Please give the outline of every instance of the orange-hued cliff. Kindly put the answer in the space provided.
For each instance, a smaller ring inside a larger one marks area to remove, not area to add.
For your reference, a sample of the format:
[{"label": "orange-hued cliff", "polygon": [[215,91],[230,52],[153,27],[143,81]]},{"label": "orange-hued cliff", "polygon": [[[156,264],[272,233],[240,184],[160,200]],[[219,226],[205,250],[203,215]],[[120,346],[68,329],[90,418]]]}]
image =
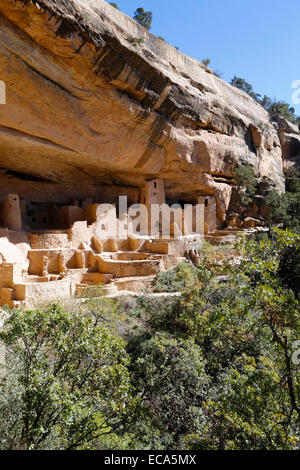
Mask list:
[{"label": "orange-hued cliff", "polygon": [[[189,200],[201,193],[216,196],[219,223],[223,221],[229,204],[232,185],[232,173],[236,165],[251,164],[260,178],[265,178],[278,188],[284,190],[284,159],[294,158],[299,152],[300,141],[298,129],[285,123],[272,123],[266,111],[249,96],[220,79],[201,63],[183,54],[175,48],[149,33],[132,19],[101,0],[78,0],[60,1],[48,0],[26,1],[0,0],[0,77],[7,85],[7,104],[0,107],[0,199],[9,193],[17,193],[23,198],[49,202],[67,203],[72,198],[94,197],[103,185],[131,186],[138,188],[146,178],[164,178],[167,200]],[[132,38],[143,39],[137,44],[133,44]]]}]

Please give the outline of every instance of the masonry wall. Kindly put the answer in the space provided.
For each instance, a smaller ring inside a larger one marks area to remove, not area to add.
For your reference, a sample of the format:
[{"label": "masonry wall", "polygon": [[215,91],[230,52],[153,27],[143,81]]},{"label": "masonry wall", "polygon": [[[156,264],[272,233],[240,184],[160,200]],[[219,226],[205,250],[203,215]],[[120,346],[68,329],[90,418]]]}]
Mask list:
[{"label": "masonry wall", "polygon": [[217,225],[216,200],[214,196],[199,196],[197,199],[197,204],[203,204],[204,206],[204,225],[205,223],[204,232],[205,234],[210,233],[212,233],[216,231]]},{"label": "masonry wall", "polygon": [[99,203],[107,203],[111,204],[118,203],[119,196],[127,196],[128,200],[128,204],[131,205],[135,204],[139,202],[139,196],[140,192],[139,188],[130,187],[112,186],[102,186],[99,191]]},{"label": "masonry wall", "polygon": [[12,230],[22,230],[22,221],[20,203],[18,194],[11,194],[7,196],[2,205],[2,215],[1,219],[4,226]]}]

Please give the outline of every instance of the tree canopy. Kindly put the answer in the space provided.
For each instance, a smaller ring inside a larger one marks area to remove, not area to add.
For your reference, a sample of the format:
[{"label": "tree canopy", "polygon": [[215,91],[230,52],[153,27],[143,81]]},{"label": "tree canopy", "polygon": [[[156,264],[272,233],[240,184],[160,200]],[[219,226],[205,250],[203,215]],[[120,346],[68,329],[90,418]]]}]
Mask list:
[{"label": "tree canopy", "polygon": [[0,448],[17,450],[56,449],[75,449],[85,445],[121,426],[131,399],[131,388],[128,370],[129,359],[125,349],[125,342],[120,337],[114,336],[108,328],[100,325],[98,319],[81,313],[65,312],[58,304],[48,308],[29,311],[13,310],[5,321],[0,337],[1,346],[6,349],[6,364],[2,367],[5,378],[0,381]]},{"label": "tree canopy", "polygon": [[146,29],[149,30],[151,29],[152,21],[153,17],[153,13],[150,11],[145,11],[144,8],[140,7],[135,11],[134,16],[133,18],[142,26]]},{"label": "tree canopy", "polygon": [[231,85],[232,85],[248,94],[260,104],[272,115],[282,116],[288,120],[293,123],[300,124],[300,117],[295,116],[295,108],[292,107],[287,103],[283,101],[277,101],[276,99],[272,99],[265,95],[263,96],[255,92],[252,85],[248,83],[245,79],[235,76],[231,81]]}]

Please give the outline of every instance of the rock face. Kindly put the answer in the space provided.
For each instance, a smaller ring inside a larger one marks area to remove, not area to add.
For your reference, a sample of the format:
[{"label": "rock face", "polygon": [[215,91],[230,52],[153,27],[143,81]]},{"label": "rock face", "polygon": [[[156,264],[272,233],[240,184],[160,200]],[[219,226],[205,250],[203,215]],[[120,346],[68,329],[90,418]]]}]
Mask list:
[{"label": "rock face", "polygon": [[275,118],[274,126],[277,128],[281,143],[284,170],[288,173],[292,168],[300,169],[300,140],[299,127],[296,125],[291,123],[285,119],[280,117]]},{"label": "rock face", "polygon": [[[147,222],[153,204],[191,203],[202,207],[204,232],[210,243],[231,242],[235,232],[215,230],[224,222],[231,198],[234,168],[248,163],[254,168],[262,186],[272,186],[283,192],[285,185],[284,171],[299,162],[300,138],[297,127],[281,119],[273,121],[261,106],[249,96],[215,76],[208,68],[149,33],[133,20],[101,0],[0,0],[0,305],[33,305],[36,299],[50,300],[76,295],[81,296],[86,286],[105,285],[108,293],[137,290],[150,285],[158,271],[171,268],[183,257],[195,252],[198,241],[196,236],[191,249],[191,233],[185,216],[168,220],[172,227],[171,239],[163,240],[144,236],[101,238],[98,230],[106,225],[97,212],[101,203],[113,204],[111,215],[118,213],[118,228],[134,223],[131,217],[125,217],[117,203],[118,196],[126,195],[130,204],[141,202],[149,209],[144,218]],[[263,196],[257,195],[251,216],[245,224],[254,228],[260,221],[256,220]],[[158,216],[155,226],[158,234],[163,233],[163,217]],[[185,226],[181,239],[173,238],[180,222]]]},{"label": "rock face", "polygon": [[0,124],[0,199],[4,199],[7,194],[16,193],[22,198],[42,202],[67,204],[73,198],[82,199],[99,195],[103,187],[111,185],[139,188],[146,179],[160,178],[164,180],[168,202],[182,201],[193,202],[200,195],[212,195],[216,197],[219,223],[224,221],[230,200],[233,171],[236,165],[251,164],[261,178],[266,177],[280,190],[284,190],[284,179],[282,153],[286,162],[299,148],[299,133],[271,122],[265,110],[250,97],[217,77],[201,63],[184,55],[173,47],[148,32],[133,20],[101,0],[40,0],[30,1],[0,0],[0,79],[6,83],[7,105],[1,105]]}]

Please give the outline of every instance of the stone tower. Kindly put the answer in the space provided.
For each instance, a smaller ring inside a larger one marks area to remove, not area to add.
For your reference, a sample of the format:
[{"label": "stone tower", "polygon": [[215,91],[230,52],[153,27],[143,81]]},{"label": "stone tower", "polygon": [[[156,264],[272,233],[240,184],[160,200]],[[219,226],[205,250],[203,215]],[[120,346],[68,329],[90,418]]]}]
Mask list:
[{"label": "stone tower", "polygon": [[12,230],[22,230],[22,223],[21,210],[19,198],[18,194],[9,194],[6,198],[3,203],[2,210],[2,221],[4,226]]}]

